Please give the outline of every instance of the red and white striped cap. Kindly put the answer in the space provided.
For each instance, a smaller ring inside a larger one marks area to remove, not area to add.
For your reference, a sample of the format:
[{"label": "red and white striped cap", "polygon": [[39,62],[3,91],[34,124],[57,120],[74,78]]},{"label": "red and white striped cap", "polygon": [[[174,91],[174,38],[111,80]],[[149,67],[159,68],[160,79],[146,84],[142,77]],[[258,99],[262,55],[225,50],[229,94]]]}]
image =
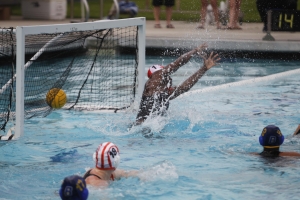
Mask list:
[{"label": "red and white striped cap", "polygon": [[151,66],[148,70],[148,73],[147,74],[149,79],[153,73],[164,68],[163,66],[159,65],[155,65]]},{"label": "red and white striped cap", "polygon": [[96,151],[93,155],[93,158],[96,163],[96,168],[103,170],[114,170],[118,167],[120,160],[119,150],[117,146],[114,144],[110,142],[106,142],[99,145]]}]

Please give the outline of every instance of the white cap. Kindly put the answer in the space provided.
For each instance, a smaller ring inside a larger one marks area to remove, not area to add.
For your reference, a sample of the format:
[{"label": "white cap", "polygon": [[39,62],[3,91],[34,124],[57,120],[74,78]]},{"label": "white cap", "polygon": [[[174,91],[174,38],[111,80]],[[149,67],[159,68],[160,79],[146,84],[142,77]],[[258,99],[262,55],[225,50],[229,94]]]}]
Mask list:
[{"label": "white cap", "polygon": [[115,170],[118,166],[120,162],[120,156],[118,147],[114,144],[110,142],[106,142],[99,145],[96,151],[93,155],[93,158],[96,163],[96,168],[103,170]]},{"label": "white cap", "polygon": [[163,69],[163,66],[159,65],[155,65],[151,66],[148,70],[148,74],[147,72],[148,78],[150,78],[153,73],[159,70]]}]

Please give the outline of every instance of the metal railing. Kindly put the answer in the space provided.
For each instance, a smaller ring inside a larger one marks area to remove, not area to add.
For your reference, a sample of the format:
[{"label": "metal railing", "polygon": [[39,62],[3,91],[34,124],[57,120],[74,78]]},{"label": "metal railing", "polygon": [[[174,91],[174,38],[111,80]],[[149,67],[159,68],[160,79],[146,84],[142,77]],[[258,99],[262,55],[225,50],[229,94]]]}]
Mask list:
[{"label": "metal railing", "polygon": [[[88,21],[90,15],[90,11],[89,6],[87,0],[80,0],[81,4],[81,21],[86,22]],[[74,0],[71,0],[71,7],[70,16],[71,22],[78,22],[73,20],[74,18]]]},{"label": "metal railing", "polygon": [[115,18],[118,19],[119,19],[120,12],[119,7],[118,0],[113,0],[116,10],[116,14]]}]

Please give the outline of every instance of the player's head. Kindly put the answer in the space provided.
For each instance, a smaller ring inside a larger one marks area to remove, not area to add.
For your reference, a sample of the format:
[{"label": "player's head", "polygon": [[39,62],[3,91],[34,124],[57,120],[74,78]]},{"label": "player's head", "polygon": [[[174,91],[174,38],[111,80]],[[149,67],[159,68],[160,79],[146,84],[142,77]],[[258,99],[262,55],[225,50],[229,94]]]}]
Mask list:
[{"label": "player's head", "polygon": [[284,136],[282,134],[280,130],[277,126],[273,125],[268,125],[263,129],[260,138],[259,136],[259,140],[260,144],[266,148],[277,148],[282,144],[284,140]]},{"label": "player's head", "polygon": [[93,155],[93,158],[95,162],[96,166],[96,168],[103,170],[115,170],[118,166],[120,162],[120,156],[118,147],[114,144],[110,142],[106,142],[101,144],[100,144]]},{"label": "player's head", "polygon": [[81,177],[77,175],[73,175],[73,176],[66,177],[63,181],[63,182],[59,191],[60,196],[62,200],[85,200],[88,198],[88,194],[89,194],[87,187],[86,189],[86,184],[85,180]]},{"label": "player's head", "polygon": [[159,65],[154,65],[150,67],[149,68],[147,74],[149,79],[150,78],[154,72],[155,72],[159,70],[163,69],[163,66]]}]

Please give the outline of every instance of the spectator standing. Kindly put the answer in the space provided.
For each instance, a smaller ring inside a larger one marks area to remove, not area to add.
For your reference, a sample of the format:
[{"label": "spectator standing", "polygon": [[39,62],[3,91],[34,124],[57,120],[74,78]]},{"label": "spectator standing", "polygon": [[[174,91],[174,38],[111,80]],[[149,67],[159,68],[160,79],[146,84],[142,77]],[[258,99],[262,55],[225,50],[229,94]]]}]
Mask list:
[{"label": "spectator standing", "polygon": [[160,21],[160,14],[161,6],[164,5],[166,10],[166,21],[167,23],[166,28],[175,28],[171,23],[172,13],[173,7],[175,3],[175,0],[152,0],[152,4],[154,7],[153,14],[154,12],[155,24],[154,28],[161,28]]},{"label": "spectator standing", "polygon": [[238,25],[238,21],[240,12],[241,0],[229,0],[229,23],[227,27],[227,29],[232,30],[241,30],[242,28]]},{"label": "spectator standing", "polygon": [[[207,14],[208,0],[201,0],[201,8],[200,15],[201,19],[200,20],[200,25],[196,28],[200,29],[204,29],[205,27],[206,18]],[[219,29],[221,28],[219,20],[219,13],[217,4],[217,0],[211,0],[211,5],[213,10],[215,22],[216,23],[217,29]]]}]

